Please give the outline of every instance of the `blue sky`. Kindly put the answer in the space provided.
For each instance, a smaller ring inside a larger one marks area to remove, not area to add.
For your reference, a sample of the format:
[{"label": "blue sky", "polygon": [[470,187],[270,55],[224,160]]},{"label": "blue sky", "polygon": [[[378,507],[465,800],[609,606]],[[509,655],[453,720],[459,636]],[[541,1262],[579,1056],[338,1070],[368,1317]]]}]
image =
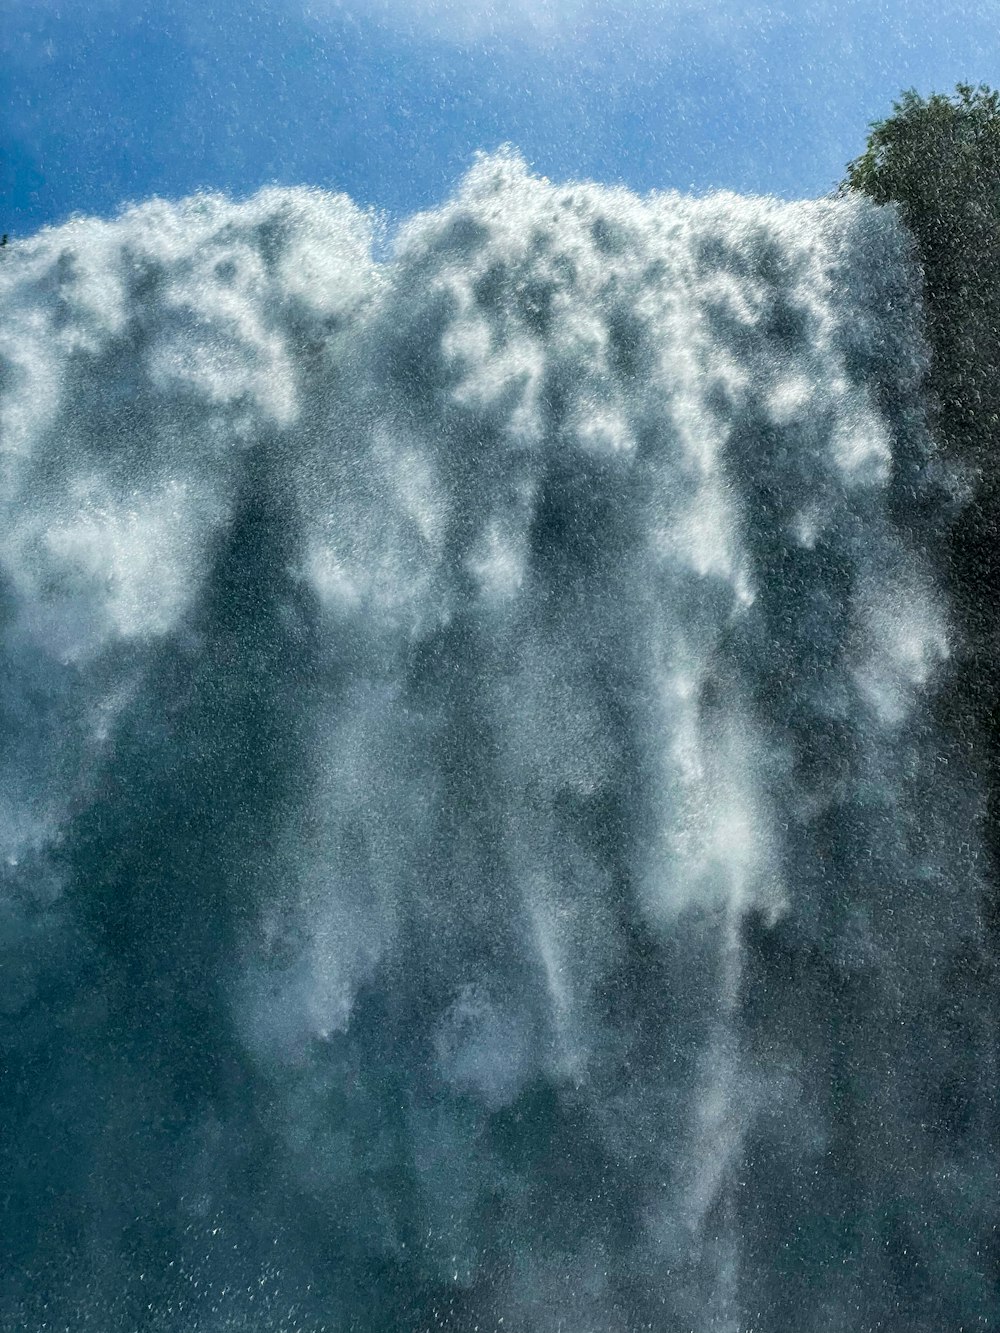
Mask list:
[{"label": "blue sky", "polygon": [[444,198],[477,151],[513,142],[539,172],[557,178],[584,176],[637,188],[724,189],[799,197],[827,192],[863,144],[868,121],[886,112],[901,88],[950,89],[957,80],[1000,82],[1000,0],[817,0],[812,4],[646,0],[374,0],[8,0],[0,33],[1,227],[17,237],[78,211],[112,214],[121,204],[156,194],[174,198],[205,186],[245,194],[267,182],[308,183],[341,190],[396,217]]}]

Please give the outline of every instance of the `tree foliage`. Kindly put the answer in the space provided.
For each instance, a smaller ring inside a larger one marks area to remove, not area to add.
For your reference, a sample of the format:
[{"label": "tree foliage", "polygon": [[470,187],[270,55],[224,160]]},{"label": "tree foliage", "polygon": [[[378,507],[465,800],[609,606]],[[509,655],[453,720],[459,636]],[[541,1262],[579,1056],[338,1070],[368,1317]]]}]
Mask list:
[{"label": "tree foliage", "polygon": [[938,406],[940,432],[950,452],[976,469],[984,483],[994,481],[1000,432],[1000,154],[1000,91],[960,83],[952,96],[936,93],[925,98],[910,89],[895,103],[891,117],[873,123],[865,152],[848,165],[845,185],[883,203],[895,202],[915,239],[924,273],[927,329],[933,355],[931,387]]},{"label": "tree foliage", "polygon": [[968,744],[972,759],[986,779],[989,806],[983,832],[993,857],[995,882],[985,904],[994,940],[993,958],[1000,972],[1000,611],[996,597],[1000,584],[1000,170],[1000,93],[984,85],[959,84],[953,95],[904,93],[888,118],[872,124],[865,152],[848,165],[844,187],[865,193],[880,203],[895,203],[914,238],[923,271],[926,330],[932,356],[929,386],[936,432],[946,455],[969,471],[975,490],[953,529],[946,553],[946,574],[959,631],[957,675],[947,711]]},{"label": "tree foliage", "polygon": [[904,92],[893,105],[893,115],[872,124],[865,153],[848,165],[847,183],[881,201],[898,200],[911,212],[910,222],[934,203],[946,208],[960,196],[966,197],[989,175],[996,186],[1000,177],[1000,93],[984,85],[959,84],[952,95],[935,93],[924,99],[913,89]]}]

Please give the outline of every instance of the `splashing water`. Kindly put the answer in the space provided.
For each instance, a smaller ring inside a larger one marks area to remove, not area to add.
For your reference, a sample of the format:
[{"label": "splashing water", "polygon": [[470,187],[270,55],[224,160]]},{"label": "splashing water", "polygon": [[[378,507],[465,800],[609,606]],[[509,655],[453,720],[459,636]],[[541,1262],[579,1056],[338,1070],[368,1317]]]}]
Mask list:
[{"label": "splashing water", "polygon": [[931,569],[908,529],[941,522],[945,501],[923,422],[916,277],[895,216],[859,200],[784,204],[719,195],[698,200],[547,183],[507,153],[480,160],[450,203],[405,225],[387,262],[372,260],[372,221],[345,199],[303,189],[143,205],[108,223],[81,219],[8,249],[0,265],[2,670],[0,1018],[3,1039],[4,1327],[159,1331],[290,1330],[696,1330],[825,1333],[991,1327],[996,1169],[990,1023],[980,977],[975,798],[932,719],[934,691],[947,670],[948,630]]}]

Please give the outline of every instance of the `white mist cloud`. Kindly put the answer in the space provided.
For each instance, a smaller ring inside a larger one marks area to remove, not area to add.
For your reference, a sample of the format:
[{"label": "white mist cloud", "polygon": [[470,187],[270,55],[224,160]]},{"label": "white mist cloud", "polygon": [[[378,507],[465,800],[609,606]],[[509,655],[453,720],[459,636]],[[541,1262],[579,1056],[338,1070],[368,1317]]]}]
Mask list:
[{"label": "white mist cloud", "polygon": [[[918,696],[937,656],[937,607],[891,521],[888,469],[860,466],[843,443],[882,439],[922,459],[927,445],[914,381],[916,276],[893,213],[857,199],[790,205],[723,194],[693,199],[539,180],[513,152],[481,158],[452,199],[403,226],[387,263],[371,260],[371,220],[344,198],[302,189],[144,205],[109,223],[81,221],[9,247],[0,266],[0,574],[4,620],[0,656],[0,1039],[43,1046],[45,1059],[21,1062],[36,1110],[11,1152],[54,1162],[52,1188],[30,1187],[25,1235],[54,1235],[45,1263],[64,1264],[63,1234],[38,1224],[57,1196],[118,1226],[123,1198],[156,1201],[155,1261],[164,1269],[183,1095],[227,1132],[191,1131],[191,1161],[215,1143],[221,1169],[197,1168],[191,1192],[229,1189],[243,1224],[307,1247],[309,1232],[335,1239],[348,1264],[303,1261],[331,1327],[432,1327],[421,1301],[456,1295],[455,1327],[585,1328],[737,1326],[702,1314],[723,1291],[761,1308],[732,1257],[747,1237],[737,1206],[755,1207],[752,1243],[780,1255],[812,1233],[814,1196],[777,1195],[760,1171],[788,1180],[831,1167],[797,1136],[774,1135],[763,1167],[742,1160],[745,1063],[773,1107],[797,1064],[835,1141],[850,1131],[829,1103],[827,1061],[862,1070],[864,1099],[898,1159],[839,1162],[852,1191],[878,1206],[864,1236],[866,1295],[893,1281],[881,1217],[898,1197],[929,1223],[912,1241],[929,1267],[959,1220],[973,1235],[976,1207],[940,1196],[957,1154],[920,1133],[953,1020],[934,1028],[943,957],[966,941],[978,886],[956,859],[951,785],[935,782],[933,809],[914,787],[934,742]],[[839,977],[808,933],[835,957],[845,907],[864,901],[880,969],[858,995],[891,1044],[824,1010]],[[45,958],[85,936],[101,956],[81,987],[107,1004],[106,1016],[46,997]],[[786,903],[794,932],[744,967],[744,932]],[[78,1101],[96,1125],[60,1153],[27,1141],[75,1122]],[[359,1290],[392,1264],[382,1317],[358,1314]],[[140,1155],[130,1116],[170,1133]],[[816,1288],[827,1291],[822,1236],[812,1242]],[[85,1184],[66,1184],[66,1162],[80,1162]],[[73,1070],[77,1038],[92,1071]]]}]

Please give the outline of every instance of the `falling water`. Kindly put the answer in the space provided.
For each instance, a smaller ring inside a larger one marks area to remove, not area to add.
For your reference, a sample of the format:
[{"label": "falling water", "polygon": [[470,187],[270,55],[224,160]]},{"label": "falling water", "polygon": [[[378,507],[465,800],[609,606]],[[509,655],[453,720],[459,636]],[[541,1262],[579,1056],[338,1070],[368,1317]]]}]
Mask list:
[{"label": "falling water", "polygon": [[114,221],[77,220],[7,249],[0,264],[2,747],[0,758],[3,1328],[168,1333],[477,1333],[847,1333],[997,1328],[994,1012],[982,979],[975,791],[938,723],[952,635],[930,556],[953,502],[924,425],[917,283],[907,242],[892,213],[856,199],[787,204],[725,195],[696,199],[547,183],[504,154],[480,160],[450,203],[406,223],[381,263],[377,223],[343,198],[305,189],[143,204]]}]

